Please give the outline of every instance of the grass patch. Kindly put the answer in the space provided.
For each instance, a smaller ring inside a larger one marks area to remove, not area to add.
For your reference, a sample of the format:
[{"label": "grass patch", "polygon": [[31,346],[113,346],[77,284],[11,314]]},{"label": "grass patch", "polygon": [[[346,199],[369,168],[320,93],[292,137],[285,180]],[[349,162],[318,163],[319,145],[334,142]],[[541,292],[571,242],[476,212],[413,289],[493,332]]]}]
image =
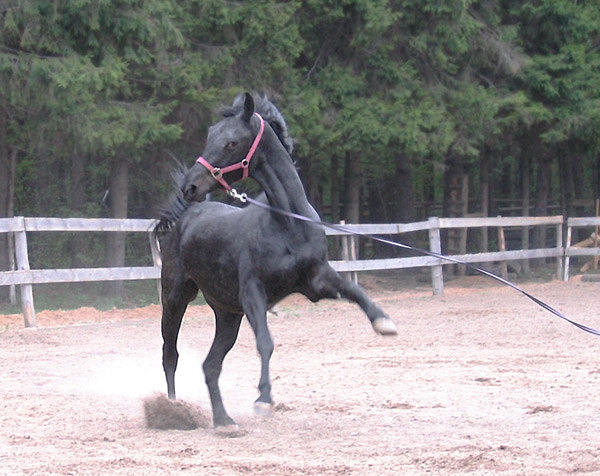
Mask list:
[{"label": "grass patch", "polygon": [[[103,292],[103,282],[83,283],[58,283],[39,285],[34,285],[33,290],[35,311],[50,310],[69,310],[84,307],[91,307],[101,310],[136,308],[159,303],[157,281],[151,280],[125,281],[125,290],[123,296],[108,295]],[[17,314],[22,312],[19,295],[17,298],[17,303],[13,305],[8,303],[0,302],[0,314]]]}]

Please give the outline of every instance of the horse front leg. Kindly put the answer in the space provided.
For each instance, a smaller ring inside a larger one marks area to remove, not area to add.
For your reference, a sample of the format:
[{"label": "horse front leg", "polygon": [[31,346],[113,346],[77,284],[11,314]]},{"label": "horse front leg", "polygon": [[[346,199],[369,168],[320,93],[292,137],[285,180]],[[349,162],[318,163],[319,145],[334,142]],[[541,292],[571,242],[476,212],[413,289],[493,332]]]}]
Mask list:
[{"label": "horse front leg", "polygon": [[258,282],[249,280],[246,283],[241,293],[241,299],[244,311],[255,335],[256,340],[257,350],[261,360],[261,374],[258,387],[259,391],[259,396],[255,402],[255,412],[259,414],[267,415],[271,413],[273,403],[271,393],[270,368],[270,359],[274,349],[273,341],[268,328],[266,315],[267,309],[267,301],[263,286]]},{"label": "horse front leg", "polygon": [[397,331],[396,326],[390,317],[375,303],[371,300],[363,288],[353,283],[342,278],[328,263],[319,268],[311,283],[312,288],[307,296],[314,301],[324,298],[344,298],[358,304],[367,316],[375,332],[382,335],[397,335]]},{"label": "horse front leg", "polygon": [[203,364],[203,370],[205,375],[205,379],[209,394],[213,413],[213,425],[216,427],[230,425],[235,425],[235,421],[228,415],[225,409],[219,387],[218,380],[222,370],[222,365],[225,357],[232,347],[237,339],[243,314],[238,314],[215,310],[216,327],[214,339],[208,354]]},{"label": "horse front leg", "polygon": [[163,340],[163,347],[162,362],[167,384],[167,389],[168,397],[172,399],[176,399],[175,386],[175,374],[179,355],[177,349],[177,341],[184,313],[189,302],[194,299],[197,293],[198,289],[195,284],[189,281],[184,283],[174,283],[162,276],[162,306],[161,329]]}]

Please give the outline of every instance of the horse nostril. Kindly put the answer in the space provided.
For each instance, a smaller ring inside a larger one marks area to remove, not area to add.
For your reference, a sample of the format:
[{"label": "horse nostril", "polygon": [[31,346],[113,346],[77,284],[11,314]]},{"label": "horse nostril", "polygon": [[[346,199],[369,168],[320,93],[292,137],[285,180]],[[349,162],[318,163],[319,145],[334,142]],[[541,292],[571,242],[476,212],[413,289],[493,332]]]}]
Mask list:
[{"label": "horse nostril", "polygon": [[191,183],[188,187],[184,188],[184,198],[188,200],[189,201],[193,200],[197,190],[196,186],[192,184]]}]

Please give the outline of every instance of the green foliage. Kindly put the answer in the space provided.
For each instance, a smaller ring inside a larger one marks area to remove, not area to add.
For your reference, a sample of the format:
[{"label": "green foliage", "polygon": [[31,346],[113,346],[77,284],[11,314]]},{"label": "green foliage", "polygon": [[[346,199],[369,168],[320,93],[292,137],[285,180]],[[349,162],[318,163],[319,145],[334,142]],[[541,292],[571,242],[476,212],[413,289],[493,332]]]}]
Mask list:
[{"label": "green foliage", "polygon": [[332,0],[231,2],[224,0],[73,0],[65,3],[40,0],[5,0],[0,11],[0,102],[8,145],[19,150],[14,204],[17,213],[60,215],[70,214],[71,161],[74,156],[84,157],[87,195],[82,209],[95,216],[105,213],[101,201],[114,160],[127,159],[131,164],[131,216],[146,215],[168,195],[168,150],[186,162],[200,153],[215,108],[242,90],[266,91],[282,108],[296,142],[296,159],[309,161],[321,190],[340,177],[350,154],[361,156],[366,181],[394,176],[397,156],[407,157],[415,176],[415,195],[424,196],[423,187],[432,185],[437,198],[443,195],[441,171],[448,156],[457,157],[475,175],[485,150],[492,151],[492,170],[516,167],[526,139],[541,147],[582,151],[588,166],[600,152],[600,59],[599,55],[600,13],[597,0],[557,0],[488,2],[479,0]]}]

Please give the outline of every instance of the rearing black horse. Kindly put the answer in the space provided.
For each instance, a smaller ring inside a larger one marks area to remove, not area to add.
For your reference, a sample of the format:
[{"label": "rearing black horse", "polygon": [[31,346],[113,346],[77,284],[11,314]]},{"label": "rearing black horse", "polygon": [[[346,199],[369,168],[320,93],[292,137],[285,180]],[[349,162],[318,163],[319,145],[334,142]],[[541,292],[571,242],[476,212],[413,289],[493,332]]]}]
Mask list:
[{"label": "rearing black horse", "polygon": [[155,230],[161,244],[162,261],[162,305],[163,365],[166,376],[169,398],[175,398],[174,377],[178,359],[177,340],[183,316],[189,302],[194,299],[200,289],[215,315],[216,329],[213,342],[203,367],[212,406],[214,426],[234,424],[224,407],[218,384],[224,358],[236,341],[244,313],[254,332],[262,365],[259,386],[260,395],[255,403],[257,409],[269,410],[272,404],[269,362],[274,347],[267,324],[266,313],[269,308],[291,293],[298,292],[315,302],[323,298],[345,298],[358,304],[367,315],[375,331],[385,335],[397,334],[395,324],[366,294],[359,286],[345,280],[328,264],[326,236],[320,225],[298,220],[252,205],[240,208],[216,202],[201,202],[209,192],[221,186],[229,188],[228,180],[234,181],[249,175],[260,184],[271,207],[318,219],[318,215],[308,201],[290,155],[292,143],[288,136],[285,121],[273,104],[264,97],[258,97],[256,111],[253,96],[246,94],[238,97],[232,106],[223,112],[224,118],[210,128],[203,156],[181,179],[181,189],[170,210],[163,214]]}]

